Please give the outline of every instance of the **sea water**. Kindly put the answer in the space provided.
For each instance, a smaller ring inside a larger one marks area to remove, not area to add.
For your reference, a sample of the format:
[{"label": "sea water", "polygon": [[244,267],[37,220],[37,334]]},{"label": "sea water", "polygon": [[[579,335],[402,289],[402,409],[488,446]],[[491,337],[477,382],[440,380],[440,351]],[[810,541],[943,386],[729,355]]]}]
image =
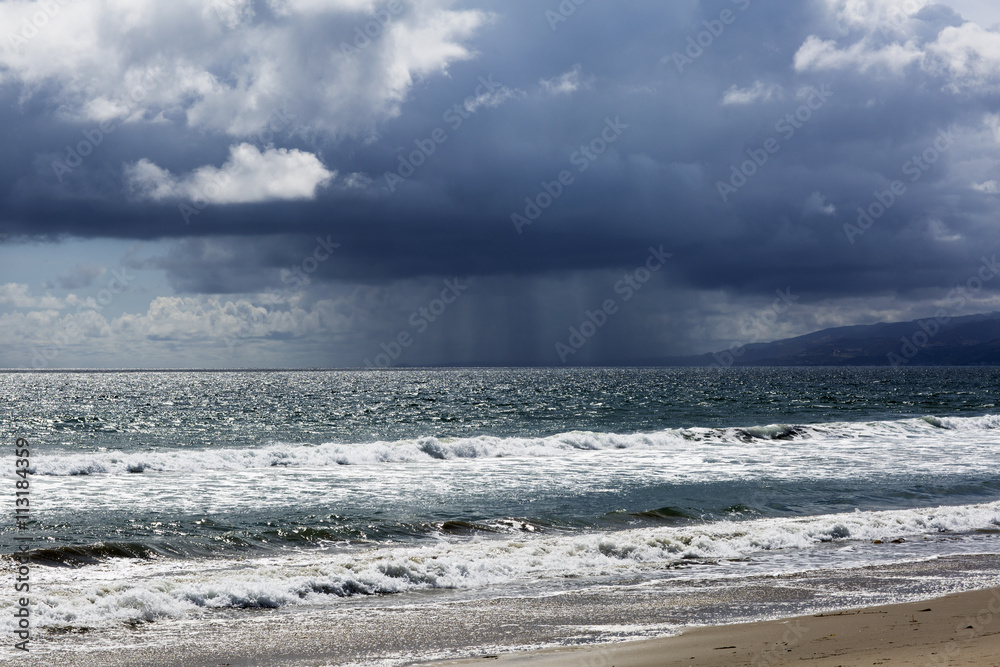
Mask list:
[{"label": "sea water", "polygon": [[[937,562],[969,555],[1000,556],[1000,408],[996,407],[1000,369],[984,368],[654,369],[426,369],[373,371],[0,373],[5,496],[14,499],[16,437],[30,443],[31,524],[16,531],[12,499],[2,519],[4,570],[14,573],[13,551],[30,543],[33,646],[87,646],[134,641],[138,631],[167,645],[193,623],[239,623],[269,612],[307,625],[323,618],[407,613],[433,606],[444,617],[465,605],[502,605],[515,598],[526,615],[532,606],[564,609],[575,621],[502,639],[472,634],[432,645],[377,636],[349,654],[355,664],[389,664],[490,650],[660,635],[687,623],[716,623],[905,597],[916,598],[1000,582],[1000,569],[982,565],[939,577]],[[929,568],[918,578],[872,580],[859,588],[836,574],[906,566]],[[746,582],[781,581],[798,593],[753,601]],[[719,604],[736,587],[744,591],[740,604]],[[15,620],[6,612],[0,625],[11,638]]]}]

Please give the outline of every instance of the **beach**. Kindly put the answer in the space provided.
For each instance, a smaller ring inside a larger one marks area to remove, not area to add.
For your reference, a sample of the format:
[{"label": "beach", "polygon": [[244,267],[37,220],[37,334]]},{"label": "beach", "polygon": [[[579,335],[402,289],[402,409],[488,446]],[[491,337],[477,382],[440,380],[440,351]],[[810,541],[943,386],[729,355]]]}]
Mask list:
[{"label": "beach", "polygon": [[[483,654],[473,658],[420,663],[429,667],[456,667],[474,665],[508,665],[516,667],[637,667],[765,665],[805,664],[826,667],[865,665],[917,666],[936,665],[997,666],[1000,662],[1000,587],[949,595],[924,601],[850,609],[754,623],[692,628],[670,638],[514,653]],[[234,628],[210,627],[208,632],[195,632],[189,645],[168,655],[149,647],[113,651],[94,649],[73,656],[73,663],[82,667],[128,666],[132,665],[198,667],[213,665],[245,666],[258,665],[316,666],[357,664],[343,661],[342,646],[337,645],[341,629],[331,623],[320,633],[316,627],[294,629],[272,619],[258,625],[256,637],[244,636],[238,648],[231,640]],[[20,664],[54,664],[29,659]]]},{"label": "beach", "polygon": [[[82,667],[181,667],[277,665],[303,667],[342,665],[425,665],[429,667],[468,665],[505,665],[611,667],[655,665],[776,665],[780,664],[851,665],[996,665],[1000,643],[1000,578],[980,576],[997,570],[998,558],[975,556],[831,573],[776,577],[722,590],[690,593],[667,605],[658,596],[618,587],[599,593],[577,593],[542,598],[516,597],[443,602],[428,598],[420,605],[376,601],[363,605],[292,614],[282,610],[262,610],[252,615],[223,613],[182,625],[150,624],[116,632],[98,631],[81,635],[50,636],[18,664],[30,665],[73,664]],[[905,595],[904,588],[946,582],[956,587],[992,579],[994,586],[902,603],[832,608],[807,614],[783,615],[776,610],[808,607],[820,589],[845,596],[858,586],[891,591],[881,599]],[[674,635],[647,640],[562,645],[570,628],[595,630],[594,638],[612,635],[629,610],[638,614],[630,621],[659,624],[659,632]],[[688,627],[666,624],[682,606],[755,614],[772,619],[749,623]],[[418,655],[452,656],[444,660],[406,659]],[[532,645],[550,647],[536,652],[523,649]]]},{"label": "beach", "polygon": [[805,664],[823,667],[858,665],[948,665],[995,666],[1000,664],[1000,588],[951,595],[926,601],[854,609],[764,622],[689,629],[678,636],[662,639],[498,656],[497,658],[439,662],[437,667],[484,664],[541,667],[559,667],[573,665],[628,667],[661,667],[695,665],[706,667],[754,665]]}]

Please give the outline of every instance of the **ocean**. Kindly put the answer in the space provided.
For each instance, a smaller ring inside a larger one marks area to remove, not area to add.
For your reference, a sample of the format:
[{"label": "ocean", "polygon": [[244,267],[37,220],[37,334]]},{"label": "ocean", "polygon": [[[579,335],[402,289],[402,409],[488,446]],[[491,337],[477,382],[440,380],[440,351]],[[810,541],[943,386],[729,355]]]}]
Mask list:
[{"label": "ocean", "polygon": [[[30,653],[13,650],[17,618],[4,612],[5,654],[25,664],[75,664],[68,656],[134,655],[135,664],[171,664],[166,656],[214,652],[254,663],[252,655],[271,655],[266,664],[395,665],[540,647],[664,636],[684,626],[761,619],[932,596],[1000,584],[1000,417],[998,368],[753,368],[743,369],[417,369],[365,371],[13,372],[0,374],[0,419],[7,455],[4,468],[3,567],[11,583],[19,566],[10,555],[26,544],[30,555]],[[17,438],[29,443],[30,524],[14,522]],[[14,610],[13,582],[5,599]]]}]

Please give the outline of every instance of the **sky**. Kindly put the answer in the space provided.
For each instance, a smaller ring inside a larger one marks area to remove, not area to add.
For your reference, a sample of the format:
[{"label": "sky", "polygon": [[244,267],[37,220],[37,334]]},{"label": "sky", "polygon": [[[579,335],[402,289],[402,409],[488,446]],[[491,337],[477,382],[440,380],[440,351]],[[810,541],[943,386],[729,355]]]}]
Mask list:
[{"label": "sky", "polygon": [[1000,13],[993,0],[670,0],[0,0],[0,368],[220,368],[630,364],[804,334],[826,327],[1000,311],[1000,269],[993,271],[1000,241]]}]

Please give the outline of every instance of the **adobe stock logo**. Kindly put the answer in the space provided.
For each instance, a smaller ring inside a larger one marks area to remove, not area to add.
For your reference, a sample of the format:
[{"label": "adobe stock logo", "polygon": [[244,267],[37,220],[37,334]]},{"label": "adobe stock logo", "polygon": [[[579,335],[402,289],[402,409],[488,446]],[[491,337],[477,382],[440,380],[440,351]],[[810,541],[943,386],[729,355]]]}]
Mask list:
[{"label": "adobe stock logo", "polygon": [[[449,141],[449,132],[439,126],[430,132],[427,138],[413,140],[414,149],[398,157],[398,165],[395,171],[386,171],[384,175],[386,187],[390,193],[394,193],[399,185],[408,179],[435,154],[439,147]],[[457,131],[471,117],[483,99],[498,94],[505,89],[504,84],[494,81],[492,73],[484,77],[478,77],[478,84],[472,95],[446,109],[442,115],[442,121],[448,124],[452,132]]]},{"label": "adobe stock logo", "polygon": [[24,18],[18,30],[10,32],[7,37],[8,46],[13,50],[18,46],[24,46],[39,33],[41,29],[48,25],[49,21],[58,15],[62,6],[69,4],[73,0],[50,0],[39,3],[40,9],[33,14],[30,19]]},{"label": "adobe stock logo", "polygon": [[[608,323],[610,317],[618,313],[620,309],[619,303],[613,298],[606,298],[596,310],[587,310],[584,314],[585,319],[577,326],[569,326],[569,336],[566,343],[559,341],[555,343],[555,351],[562,363],[566,363],[569,356],[575,354]],[[622,295],[622,303],[629,302],[651,279],[654,273],[659,272],[673,254],[664,252],[663,244],[658,247],[648,247],[649,253],[644,263],[627,272],[622,278],[614,283],[613,290],[616,294]]]},{"label": "adobe stock logo", "polygon": [[[518,235],[523,234],[523,228],[532,224],[561,197],[567,188],[575,183],[576,178],[572,172],[567,169],[559,172],[551,182],[543,180],[540,184],[540,190],[532,197],[526,197],[523,215],[516,212],[511,214],[511,220]],[[613,121],[610,117],[605,119],[605,126],[599,134],[590,141],[582,145],[569,156],[569,161],[579,174],[585,173],[597,159],[607,151],[622,135],[630,125],[623,123],[617,115]]]},{"label": "adobe stock logo", "polygon": [[450,305],[455,303],[469,286],[461,283],[459,277],[450,280],[445,278],[439,298],[434,298],[430,302],[414,311],[409,317],[408,321],[414,332],[403,329],[392,339],[379,345],[383,352],[375,356],[373,361],[367,358],[363,360],[367,369],[380,369],[389,368],[404,352],[408,348],[414,344],[416,337],[426,332],[435,321],[443,315]]},{"label": "adobe stock logo", "polygon": [[107,282],[105,287],[96,294],[96,298],[81,300],[77,305],[75,317],[67,317],[63,319],[61,328],[47,341],[43,341],[40,347],[31,346],[31,364],[34,369],[45,369],[58,357],[61,352],[85,336],[84,320],[81,316],[91,312],[99,314],[114,301],[116,296],[125,292],[135,277],[127,272],[126,266],[112,271],[112,278]]},{"label": "adobe stock logo", "polygon": [[307,277],[318,270],[320,264],[328,260],[337,248],[342,246],[338,243],[334,243],[330,235],[325,238],[317,237],[317,243],[311,254],[307,255],[301,262],[287,269],[282,269],[281,274],[282,282],[295,288],[307,285],[312,281]]},{"label": "adobe stock logo", "polygon": [[[687,45],[683,53],[676,51],[662,61],[672,60],[679,73],[683,74],[684,68],[692,64],[706,52],[725,31],[726,27],[736,22],[737,15],[731,9],[723,9],[716,19],[706,20],[701,23],[706,29],[687,37]],[[737,5],[740,11],[745,11],[750,5],[750,0],[731,0],[733,4]]]},{"label": "adobe stock logo", "polygon": [[342,41],[340,45],[341,52],[349,56],[355,55],[367,48],[384,33],[392,19],[402,13],[404,8],[400,0],[390,0],[385,9],[379,10],[373,13],[368,21],[363,25],[355,26],[354,31],[353,45]]},{"label": "adobe stock logo", "polygon": [[83,138],[74,145],[65,145],[65,158],[51,162],[53,171],[59,182],[63,182],[65,176],[81,165],[116,129],[116,125],[132,111],[135,107],[143,102],[157,86],[162,85],[161,73],[153,69],[146,69],[141,80],[132,87],[127,98],[123,97],[116,101],[130,110],[124,114],[120,114],[114,119],[109,119],[102,121],[95,127],[81,131]]},{"label": "adobe stock logo", "polygon": [[549,24],[552,31],[555,32],[560,24],[566,22],[570,17],[576,13],[578,7],[586,3],[587,0],[562,0],[555,10],[546,10],[545,17]]},{"label": "adobe stock logo", "polygon": [[958,285],[947,294],[946,301],[948,308],[938,309],[933,317],[918,321],[919,329],[900,339],[902,344],[897,352],[890,352],[887,356],[888,362],[894,367],[907,364],[923,350],[932,346],[933,340],[941,331],[942,327],[948,323],[960,310],[971,299],[984,288],[985,284],[1000,276],[1000,268],[995,254],[989,258],[983,256],[979,267],[964,283]]},{"label": "adobe stock logo", "polygon": [[[783,290],[774,290],[777,297],[769,308],[765,309],[741,327],[742,335],[758,340],[768,335],[777,323],[780,315],[785,314],[801,297],[792,294],[790,287]],[[746,350],[746,345],[741,343],[733,343],[728,350],[712,353],[715,360],[711,367],[731,367],[739,357],[743,355]]]},{"label": "adobe stock logo", "polygon": [[828,85],[823,85],[818,88],[812,86],[806,89],[803,101],[795,110],[784,115],[775,122],[774,129],[782,138],[772,136],[763,141],[759,148],[752,148],[745,151],[748,158],[738,165],[732,164],[730,168],[730,177],[725,181],[717,180],[716,187],[723,202],[728,202],[730,196],[736,193],[768,163],[771,157],[779,152],[783,146],[782,141],[788,142],[813,118],[815,113],[822,109],[834,93]]},{"label": "adobe stock logo", "polygon": [[[848,240],[852,245],[856,242],[856,238],[863,235],[897,203],[908,191],[907,185],[900,179],[890,182],[888,189],[882,191],[874,190],[874,199],[866,206],[858,207],[857,224],[845,223],[843,229]],[[954,132],[950,130],[940,130],[934,141],[921,152],[914,155],[900,167],[902,174],[908,176],[910,183],[916,183],[951,149],[955,142]]]}]

